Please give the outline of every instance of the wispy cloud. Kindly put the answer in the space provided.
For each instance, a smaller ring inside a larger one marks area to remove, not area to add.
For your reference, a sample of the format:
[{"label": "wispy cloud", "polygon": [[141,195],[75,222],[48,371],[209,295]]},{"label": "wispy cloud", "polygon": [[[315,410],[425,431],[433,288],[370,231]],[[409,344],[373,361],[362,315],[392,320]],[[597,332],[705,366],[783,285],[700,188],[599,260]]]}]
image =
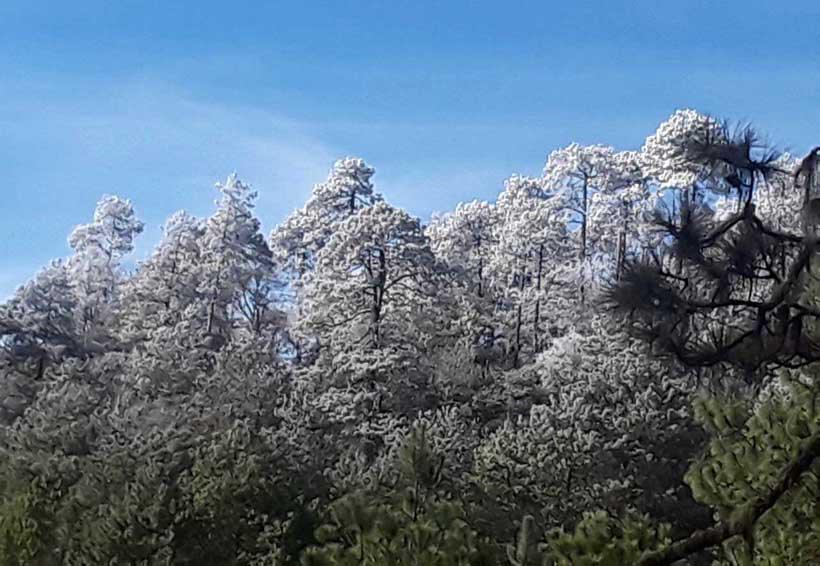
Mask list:
[{"label": "wispy cloud", "polygon": [[18,158],[18,166],[10,168],[9,191],[0,210],[4,243],[0,295],[6,295],[52,258],[70,253],[64,241],[73,226],[89,219],[96,199],[107,192],[131,198],[146,225],[146,233],[138,240],[134,258],[145,258],[158,240],[162,222],[177,209],[205,216],[213,209],[215,183],[234,171],[260,191],[257,211],[266,231],[304,202],[314,184],[323,180],[335,159],[349,154],[363,156],[377,166],[377,188],[396,204],[424,217],[477,195],[494,196],[507,172],[497,164],[475,163],[473,158],[443,160],[434,151],[418,154],[426,139],[451,135],[465,141],[491,133],[480,125],[448,126],[440,123],[405,122],[305,121],[253,105],[218,103],[160,81],[142,78],[83,81],[73,85],[70,77],[56,77],[14,84],[0,107],[0,123],[7,125],[9,134],[0,146]]},{"label": "wispy cloud", "polygon": [[268,228],[304,200],[313,184],[323,179],[338,153],[309,132],[308,126],[259,108],[206,103],[187,93],[156,82],[141,80],[82,82],[75,88],[44,79],[12,86],[0,106],[0,123],[7,128],[0,150],[10,158],[5,168],[6,181],[0,206],[0,233],[4,240],[0,255],[0,296],[4,296],[31,274],[31,265],[43,265],[51,258],[67,254],[65,239],[72,226],[88,220],[97,199],[106,192],[131,197],[148,228],[140,241],[137,256],[146,254],[159,236],[158,226],[175,210],[185,208],[196,214],[208,214],[216,197],[213,185],[234,171],[259,190],[258,211]]}]

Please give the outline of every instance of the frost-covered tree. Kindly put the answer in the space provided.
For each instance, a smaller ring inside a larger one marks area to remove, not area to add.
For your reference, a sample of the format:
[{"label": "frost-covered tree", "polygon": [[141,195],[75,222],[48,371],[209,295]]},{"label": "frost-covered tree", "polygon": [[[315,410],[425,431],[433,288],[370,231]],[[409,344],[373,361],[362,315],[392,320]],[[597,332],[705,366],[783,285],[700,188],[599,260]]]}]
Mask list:
[{"label": "frost-covered tree", "polygon": [[490,294],[491,283],[488,265],[495,241],[494,236],[498,216],[494,205],[481,201],[475,200],[468,203],[460,203],[453,212],[436,218],[426,228],[426,233],[430,239],[433,250],[440,259],[459,271],[464,277],[468,293],[477,297],[483,297]]},{"label": "frost-covered tree", "polygon": [[672,114],[637,152],[574,144],[551,153],[542,178],[511,177],[494,204],[474,200],[432,220],[430,225],[383,201],[372,185],[373,169],[359,159],[341,159],[306,202],[264,240],[252,190],[233,175],[220,185],[216,210],[206,219],[178,213],[168,219],[156,248],[130,273],[120,267],[143,228],[128,200],[105,196],[91,221],[71,233],[72,256],[46,267],[0,306],[0,566],[26,564],[437,564],[667,564],[705,554],[723,564],[816,563],[818,319],[816,270],[817,152],[800,161],[768,151],[750,128],[732,129],[694,111]]},{"label": "frost-covered tree", "polygon": [[123,286],[119,328],[124,341],[131,342],[149,339],[154,333],[166,328],[176,328],[184,319],[192,317],[202,299],[197,289],[198,271],[202,254],[201,239],[204,234],[204,222],[184,212],[178,212],[170,217],[164,226],[161,240],[149,258],[140,264],[136,272]]},{"label": "frost-covered tree", "polygon": [[[675,268],[658,256],[630,267],[611,297],[632,319],[632,330],[691,368],[717,367],[753,386],[729,388],[729,401],[701,405],[701,419],[720,434],[711,446],[703,464],[695,466],[687,476],[696,497],[718,507],[717,523],[644,556],[638,564],[669,564],[723,544],[731,563],[784,563],[773,548],[785,550],[788,562],[802,551],[773,543],[759,554],[756,537],[793,529],[779,524],[778,507],[787,509],[791,498],[800,492],[805,474],[811,487],[812,470],[820,450],[820,441],[810,422],[816,421],[813,408],[790,407],[788,427],[779,430],[773,419],[769,400],[755,396],[775,368],[811,367],[818,361],[815,337],[817,326],[817,285],[811,274],[811,261],[817,256],[816,239],[766,221],[757,214],[756,200],[772,198],[764,190],[768,184],[787,181],[774,152],[755,146],[757,136],[748,128],[732,134],[684,142],[683,159],[691,162],[691,168],[719,172],[718,178],[708,178],[695,185],[706,201],[725,193],[725,183],[737,191],[737,205],[732,213],[723,205],[717,216],[699,199],[681,199],[680,217],[664,216],[657,219]],[[791,533],[812,557],[812,526],[807,533]],[[737,409],[750,403],[761,409],[762,423],[753,412]],[[797,506],[797,514],[813,514],[812,506]],[[799,520],[784,518],[784,525],[795,525]],[[807,398],[810,406],[817,396],[809,392]],[[778,448],[768,449],[773,436]],[[748,421],[749,431],[739,431]],[[808,377],[809,391],[814,378]]]},{"label": "frost-covered tree", "polygon": [[97,203],[92,222],[76,227],[68,240],[75,253],[65,261],[54,262],[36,275],[33,280],[22,286],[6,304],[0,306],[0,369],[2,373],[3,411],[5,418],[12,419],[20,415],[42,385],[48,369],[66,359],[74,358],[85,359],[116,349],[113,333],[123,275],[120,270],[120,260],[132,251],[134,238],[142,231],[143,225],[136,217],[131,203],[118,197],[106,196]]},{"label": "frost-covered tree", "polygon": [[142,232],[144,224],[136,218],[132,204],[128,201],[115,196],[105,196],[98,203],[91,223],[76,226],[69,237],[69,243],[74,252],[66,264],[74,290],[78,311],[75,318],[84,347],[90,351],[104,351],[104,342],[109,339],[116,307],[118,286],[121,281],[119,262],[126,255],[132,251],[134,238]]},{"label": "frost-covered tree", "polygon": [[73,286],[64,262],[54,262],[36,274],[32,280],[21,286],[9,301],[0,306],[0,343],[5,363],[31,367],[25,372],[40,379],[48,361],[61,359],[65,356],[81,356],[83,352],[81,340],[75,321],[75,315],[78,309]]},{"label": "frost-covered tree", "polygon": [[134,238],[142,232],[144,224],[135,217],[133,206],[130,201],[114,196],[106,195],[98,202],[91,223],[80,225],[75,228],[69,237],[69,244],[77,255],[89,256],[82,259],[96,259],[99,255],[107,263],[112,264],[132,251]]},{"label": "frost-covered tree", "polygon": [[503,333],[512,366],[517,367],[523,362],[525,355],[532,356],[548,344],[551,326],[558,331],[567,325],[561,318],[566,314],[571,298],[567,292],[574,282],[574,267],[577,263],[568,240],[567,223],[569,217],[563,197],[547,193],[541,180],[516,176],[508,180],[497,202],[498,221],[495,232],[496,243],[492,257],[491,270],[494,284],[497,289],[497,315],[504,323]]},{"label": "frost-covered tree", "polygon": [[493,363],[503,361],[503,354],[498,343],[501,333],[495,314],[498,290],[494,285],[492,266],[493,256],[496,252],[498,224],[498,215],[495,205],[477,200],[469,203],[459,204],[453,212],[433,219],[425,231],[430,240],[431,247],[437,258],[450,270],[454,286],[450,288],[454,305],[454,324],[460,335],[449,355],[462,358],[458,367],[468,364],[476,364],[485,370]]},{"label": "frost-covered tree", "polygon": [[[294,295],[302,286],[303,278],[316,267],[318,253],[329,241],[341,222],[361,209],[382,201],[382,196],[375,191],[371,178],[376,171],[359,158],[348,157],[335,162],[325,182],[315,185],[306,205],[292,213],[270,233],[270,244],[273,255],[281,270],[281,278],[285,286],[286,306],[296,318],[300,316],[298,312],[299,299]],[[314,337],[301,335],[297,332],[287,332],[287,338],[295,360],[308,362],[316,345]]]},{"label": "frost-covered tree", "polygon": [[216,345],[224,341],[231,332],[239,328],[257,335],[277,320],[274,292],[277,286],[275,267],[270,249],[261,233],[259,220],[253,215],[254,201],[257,195],[234,175],[216,186],[222,195],[215,213],[207,219],[201,240],[200,279],[198,289],[207,302],[204,335]]},{"label": "frost-covered tree", "polygon": [[693,452],[698,436],[687,411],[695,384],[680,370],[649,358],[642,344],[608,328],[606,319],[599,319],[593,324],[594,332],[586,335],[573,331],[558,339],[531,364],[507,377],[509,418],[477,448],[475,479],[490,495],[490,500],[505,501],[515,509],[523,509],[537,517],[542,527],[572,524],[584,512],[605,506],[615,511],[631,504],[640,505],[650,502],[645,494],[652,493],[652,503],[643,510],[657,514],[673,506],[684,507],[690,504],[674,490],[684,471],[682,465]]},{"label": "frost-covered tree", "polygon": [[304,207],[295,211],[271,233],[271,244],[277,257],[289,271],[291,275],[296,281],[316,266],[318,252],[326,245],[335,231],[337,225],[363,208],[373,205],[383,199],[375,190],[371,179],[376,171],[361,159],[348,157],[335,162],[326,181],[314,186],[311,196]]},{"label": "frost-covered tree", "polygon": [[316,267],[307,279],[301,299],[299,326],[318,340],[322,367],[328,374],[355,381],[380,375],[417,372],[424,365],[426,357],[436,346],[436,283],[438,268],[433,252],[418,220],[384,202],[363,209],[340,224],[326,246],[318,254]]},{"label": "frost-covered tree", "polygon": [[[653,178],[662,188],[695,189],[698,184],[713,179],[714,173],[704,162],[694,159],[695,149],[699,144],[716,142],[725,139],[726,133],[722,124],[713,118],[690,109],[683,109],[675,112],[665,121],[660,124],[655,132],[646,139],[641,151],[641,157],[646,174]],[[693,192],[690,196],[694,201],[696,196]]]},{"label": "frost-covered tree", "polygon": [[[0,425],[9,426],[23,415],[46,384],[53,367],[72,357],[84,357],[86,351],[74,320],[78,310],[71,282],[64,264],[56,262],[38,273],[33,280],[21,287],[10,301],[0,307]],[[0,439],[6,436],[7,430],[0,430]]]},{"label": "frost-covered tree", "polygon": [[655,205],[655,199],[641,165],[641,155],[636,151],[623,151],[611,155],[611,170],[604,189],[592,195],[588,208],[589,230],[590,234],[589,263],[599,282],[619,280],[627,264],[658,244],[646,222]]},{"label": "frost-covered tree", "polygon": [[610,192],[621,183],[621,177],[615,157],[615,151],[612,147],[599,145],[584,146],[577,144],[572,144],[566,147],[552,152],[548,157],[544,170],[544,186],[552,193],[559,193],[567,210],[571,213],[569,222],[578,227],[577,253],[581,270],[580,277],[581,298],[583,302],[586,282],[592,277],[593,266],[590,261],[594,255],[592,251],[591,201],[598,192]]},{"label": "frost-covered tree", "polygon": [[[661,211],[654,219],[656,229],[662,237],[662,246],[629,267],[610,297],[620,308],[629,313],[632,329],[692,367],[710,367],[723,363],[731,364],[752,376],[762,365],[817,360],[815,348],[803,335],[804,321],[816,315],[806,306],[804,290],[810,279],[810,263],[816,252],[816,243],[800,234],[770,228],[757,214],[752,188],[776,178],[777,161],[771,152],[763,150],[737,175],[745,179],[739,207],[726,217],[716,216],[707,202],[683,201],[678,216]],[[748,137],[744,134],[739,138],[731,137],[714,141],[715,149],[701,148],[691,159],[712,161],[711,155],[746,153]],[[699,191],[710,200],[724,193],[721,179],[699,184]],[[725,167],[741,169],[732,162],[726,162]]]}]

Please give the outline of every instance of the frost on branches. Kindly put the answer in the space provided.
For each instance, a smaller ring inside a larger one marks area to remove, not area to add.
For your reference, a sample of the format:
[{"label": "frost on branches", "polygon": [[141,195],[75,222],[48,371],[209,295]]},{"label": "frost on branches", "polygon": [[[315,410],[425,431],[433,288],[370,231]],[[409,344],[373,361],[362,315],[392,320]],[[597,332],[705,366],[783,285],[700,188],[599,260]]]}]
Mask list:
[{"label": "frost on branches", "polygon": [[292,277],[297,279],[314,268],[316,264],[316,255],[327,243],[335,231],[337,225],[363,208],[370,206],[382,200],[381,195],[375,192],[371,178],[376,171],[359,158],[345,158],[335,163],[325,182],[315,186],[311,196],[304,207],[294,212],[279,226],[271,234],[272,246],[279,260],[283,262]]},{"label": "frost on branches", "polygon": [[818,323],[817,246],[810,198],[819,190],[814,153],[801,160],[769,151],[751,128],[734,129],[693,110],[678,110],[637,151],[574,143],[551,152],[540,177],[511,176],[491,201],[473,200],[426,221],[389,203],[374,187],[374,169],[360,158],[341,158],[301,206],[263,237],[264,212],[256,208],[256,192],[234,174],[218,184],[214,212],[201,219],[182,211],[167,219],[156,247],[130,271],[123,269],[144,227],[129,200],[107,195],[69,237],[71,254],[44,267],[0,306],[0,566],[15,564],[515,564],[670,564],[681,558],[716,564],[807,564],[817,562],[816,484]]}]

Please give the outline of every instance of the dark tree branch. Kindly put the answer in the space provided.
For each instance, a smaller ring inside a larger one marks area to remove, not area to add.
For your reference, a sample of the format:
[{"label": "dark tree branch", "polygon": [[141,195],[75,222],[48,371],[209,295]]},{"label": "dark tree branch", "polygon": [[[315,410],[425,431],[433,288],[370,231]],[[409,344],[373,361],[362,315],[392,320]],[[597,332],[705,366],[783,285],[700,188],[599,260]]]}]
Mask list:
[{"label": "dark tree branch", "polygon": [[746,536],[751,534],[758,520],[774,507],[782,496],[798,484],[803,473],[808,472],[820,454],[820,434],[816,433],[806,443],[795,459],[782,473],[777,483],[769,492],[734,515],[735,519],[721,522],[708,529],[696,531],[686,538],[679,540],[660,550],[647,553],[639,560],[638,566],[660,566],[669,565],[706,549],[719,545],[735,536]]}]

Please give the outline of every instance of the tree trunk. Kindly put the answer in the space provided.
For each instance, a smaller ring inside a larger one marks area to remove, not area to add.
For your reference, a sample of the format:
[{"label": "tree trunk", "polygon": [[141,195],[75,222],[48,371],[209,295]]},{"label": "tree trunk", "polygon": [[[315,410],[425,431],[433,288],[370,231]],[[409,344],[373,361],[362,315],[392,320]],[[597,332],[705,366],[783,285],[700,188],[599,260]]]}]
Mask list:
[{"label": "tree trunk", "polygon": [[378,263],[373,286],[373,300],[371,316],[371,330],[373,338],[373,346],[376,350],[381,346],[380,335],[380,326],[384,300],[386,280],[386,259],[384,250],[379,249],[376,253]]},{"label": "tree trunk", "polygon": [[533,330],[534,334],[533,339],[533,344],[534,352],[540,352],[540,292],[542,288],[543,263],[544,255],[544,245],[541,243],[538,253],[538,258],[536,282],[536,288],[537,290],[534,317]]},{"label": "tree trunk", "polygon": [[580,254],[581,270],[581,303],[585,304],[585,261],[587,254],[587,217],[588,201],[589,179],[586,174],[583,181],[581,211],[582,209],[581,228],[581,249]]}]

